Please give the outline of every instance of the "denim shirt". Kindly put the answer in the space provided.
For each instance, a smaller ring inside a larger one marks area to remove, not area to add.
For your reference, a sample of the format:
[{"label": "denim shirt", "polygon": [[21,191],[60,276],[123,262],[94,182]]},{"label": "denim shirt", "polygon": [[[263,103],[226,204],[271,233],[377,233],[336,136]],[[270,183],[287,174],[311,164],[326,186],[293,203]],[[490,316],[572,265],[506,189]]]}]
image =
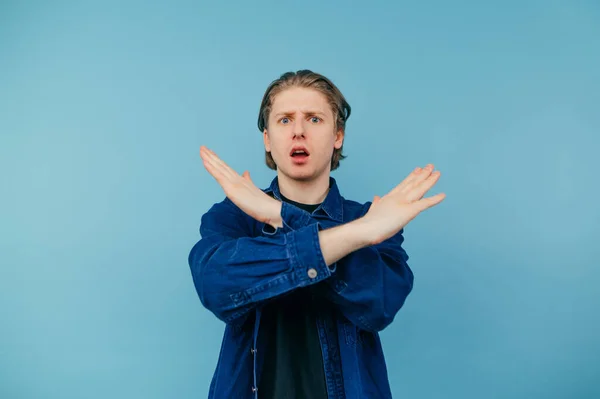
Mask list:
[{"label": "denim shirt", "polygon": [[[382,243],[358,249],[327,267],[320,246],[318,232],[360,218],[368,212],[371,202],[362,204],[341,197],[335,178],[330,177],[330,189],[323,203],[311,214],[288,203],[282,202],[283,227],[275,229],[248,216],[227,198],[211,207],[201,218],[200,231],[201,238],[190,251],[188,260],[195,288],[203,306],[226,324],[217,364],[209,389],[209,399],[256,399],[261,397],[257,389],[264,359],[265,336],[259,334],[262,306],[270,300],[300,287],[314,286],[320,288],[327,305],[335,309],[334,317],[319,318],[317,322],[323,357],[329,399],[367,399],[392,398],[379,332],[390,324],[412,290],[413,274],[407,263],[408,256],[403,248],[403,229]],[[264,192],[281,200],[277,177]]]}]

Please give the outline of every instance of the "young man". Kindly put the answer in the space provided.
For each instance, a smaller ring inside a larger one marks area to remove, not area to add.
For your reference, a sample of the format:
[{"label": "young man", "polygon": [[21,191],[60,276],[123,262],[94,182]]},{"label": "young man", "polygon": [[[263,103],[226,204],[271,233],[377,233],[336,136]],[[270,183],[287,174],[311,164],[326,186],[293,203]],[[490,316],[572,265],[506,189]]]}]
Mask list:
[{"label": "young man", "polygon": [[342,150],[346,124],[351,108],[335,85],[324,76],[305,70],[284,74],[267,88],[259,111],[258,126],[263,135],[267,165],[278,172],[269,188],[261,190],[254,185],[247,171],[239,175],[207,148],[201,147],[200,154],[206,169],[223,188],[226,198],[203,215],[200,228],[201,237],[188,256],[195,287],[203,305],[226,323],[219,359],[209,390],[209,398],[314,399],[375,399],[391,397],[386,366],[378,333],[391,323],[412,289],[413,275],[407,263],[408,257],[402,246],[404,226],[424,210],[442,202],[444,193],[423,199],[425,194],[439,179],[440,173],[430,164],[423,168],[417,168],[389,193],[364,204],[348,200],[341,196],[336,181],[330,175],[343,158]]}]

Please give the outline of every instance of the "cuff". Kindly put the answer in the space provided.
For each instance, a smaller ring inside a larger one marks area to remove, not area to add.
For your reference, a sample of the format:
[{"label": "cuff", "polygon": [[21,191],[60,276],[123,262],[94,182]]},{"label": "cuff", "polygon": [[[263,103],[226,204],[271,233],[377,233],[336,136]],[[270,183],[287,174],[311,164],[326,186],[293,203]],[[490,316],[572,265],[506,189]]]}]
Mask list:
[{"label": "cuff", "polygon": [[284,201],[282,203],[281,216],[283,223],[283,232],[288,232],[299,229],[308,225],[311,220],[311,216],[308,212],[301,209]]},{"label": "cuff", "polygon": [[262,232],[268,235],[273,235],[278,232],[287,233],[297,230],[308,225],[311,221],[311,215],[307,212],[284,201],[282,201],[281,216],[283,224],[282,228],[275,229],[266,223],[263,227]]},{"label": "cuff", "polygon": [[291,242],[290,243],[291,261],[296,277],[301,285],[310,285],[325,279],[332,275],[332,271],[326,264],[320,248],[318,233],[320,229],[318,223],[315,223],[290,233]]}]

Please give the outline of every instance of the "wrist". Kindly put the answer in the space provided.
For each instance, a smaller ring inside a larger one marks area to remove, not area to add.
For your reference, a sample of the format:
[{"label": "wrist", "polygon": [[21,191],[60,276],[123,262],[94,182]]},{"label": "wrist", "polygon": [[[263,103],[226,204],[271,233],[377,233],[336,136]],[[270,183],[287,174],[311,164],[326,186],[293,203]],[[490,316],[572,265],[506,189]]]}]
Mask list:
[{"label": "wrist", "polygon": [[370,245],[369,235],[365,232],[363,221],[359,219],[353,221],[331,228],[319,231],[319,240],[322,253],[326,263],[329,266],[336,262],[347,255]]},{"label": "wrist", "polygon": [[268,223],[269,224],[275,228],[279,228],[283,227],[283,220],[281,214],[282,206],[282,202],[278,201],[279,200],[274,200],[273,207],[272,206],[271,216]]},{"label": "wrist", "polygon": [[376,233],[373,229],[372,224],[363,216],[349,223],[352,228],[354,241],[361,247],[366,247],[374,244],[376,240]]}]

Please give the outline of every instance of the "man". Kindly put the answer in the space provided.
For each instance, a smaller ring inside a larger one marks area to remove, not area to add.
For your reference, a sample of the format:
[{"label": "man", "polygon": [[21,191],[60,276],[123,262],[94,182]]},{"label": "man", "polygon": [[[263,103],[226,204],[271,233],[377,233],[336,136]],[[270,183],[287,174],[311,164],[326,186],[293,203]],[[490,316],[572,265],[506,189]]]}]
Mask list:
[{"label": "man", "polygon": [[342,197],[330,173],[339,166],[350,107],[337,87],[324,76],[304,70],[284,74],[267,88],[260,108],[258,126],[263,135],[267,165],[278,172],[269,188],[261,190],[254,185],[247,171],[241,176],[204,146],[199,150],[204,166],[222,187],[227,197],[203,215],[200,228],[201,238],[189,253],[189,262],[196,290],[203,305],[226,323],[219,359],[209,390],[209,398],[342,399],[391,398],[384,357],[378,332],[391,323],[412,289],[413,275],[407,263],[408,257],[402,246],[404,226],[424,210],[441,202],[446,196],[442,193],[424,199],[424,194],[439,180],[440,173],[430,164],[423,168],[417,168],[389,193],[363,205]]}]

